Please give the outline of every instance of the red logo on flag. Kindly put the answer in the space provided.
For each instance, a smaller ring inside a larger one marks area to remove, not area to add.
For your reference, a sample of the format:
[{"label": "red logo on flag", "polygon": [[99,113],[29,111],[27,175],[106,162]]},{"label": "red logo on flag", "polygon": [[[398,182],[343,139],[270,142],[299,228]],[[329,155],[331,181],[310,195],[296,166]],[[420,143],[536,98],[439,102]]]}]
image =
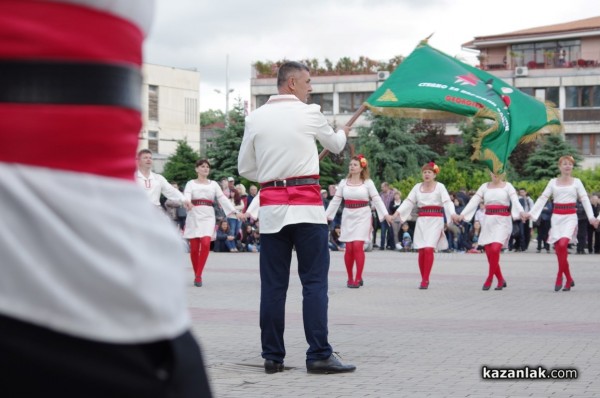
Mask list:
[{"label": "red logo on flag", "polygon": [[476,86],[479,80],[479,78],[470,72],[469,74],[465,75],[456,76],[456,80],[455,83],[459,83],[461,85],[469,85]]}]

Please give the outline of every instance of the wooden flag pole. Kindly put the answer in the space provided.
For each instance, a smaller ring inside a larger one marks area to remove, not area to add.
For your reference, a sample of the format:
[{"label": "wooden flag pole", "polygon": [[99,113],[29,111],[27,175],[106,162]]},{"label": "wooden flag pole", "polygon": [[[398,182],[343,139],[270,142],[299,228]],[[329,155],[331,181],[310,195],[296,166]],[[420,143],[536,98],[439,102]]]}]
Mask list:
[{"label": "wooden flag pole", "polygon": [[[364,104],[362,104],[346,124],[346,126],[351,127],[358,118],[367,108]],[[323,159],[330,152],[326,149],[324,149],[319,155],[319,161]]]}]

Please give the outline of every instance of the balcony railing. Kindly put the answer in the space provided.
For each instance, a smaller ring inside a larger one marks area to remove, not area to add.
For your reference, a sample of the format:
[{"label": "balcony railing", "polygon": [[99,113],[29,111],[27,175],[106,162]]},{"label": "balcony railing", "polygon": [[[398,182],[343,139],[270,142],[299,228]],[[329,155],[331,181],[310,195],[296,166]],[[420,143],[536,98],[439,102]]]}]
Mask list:
[{"label": "balcony railing", "polygon": [[539,62],[531,61],[526,63],[516,62],[511,65],[503,62],[499,63],[485,62],[479,65],[480,69],[493,71],[496,70],[511,70],[520,66],[525,66],[529,69],[547,69],[570,68],[587,68],[600,67],[600,62],[597,60],[579,59],[577,60],[560,62],[560,61]]}]

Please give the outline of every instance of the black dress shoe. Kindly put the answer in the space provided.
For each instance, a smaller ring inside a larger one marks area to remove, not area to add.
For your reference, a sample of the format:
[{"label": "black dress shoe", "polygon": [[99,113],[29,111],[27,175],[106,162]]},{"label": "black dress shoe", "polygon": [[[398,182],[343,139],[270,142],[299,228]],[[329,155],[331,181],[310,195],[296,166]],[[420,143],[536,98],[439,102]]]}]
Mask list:
[{"label": "black dress shoe", "polygon": [[324,374],[352,372],[357,368],[353,365],[345,365],[340,362],[333,354],[329,358],[324,360],[306,361],[307,372],[310,373]]},{"label": "black dress shoe", "polygon": [[362,278],[359,282],[359,286],[363,286],[364,284],[364,282]]},{"label": "black dress shoe", "polygon": [[562,290],[563,291],[570,291],[572,286],[573,288],[575,285],[574,281],[572,281],[569,283],[567,282]]},{"label": "black dress shoe", "polygon": [[491,283],[490,285],[486,285],[484,284],[482,288],[483,291],[487,291],[490,290],[491,286]]},{"label": "black dress shoe", "polygon": [[556,284],[554,289],[556,293],[557,292],[560,291],[562,287],[562,285],[560,284]]},{"label": "black dress shoe", "polygon": [[198,287],[202,287],[202,281],[198,281],[200,282],[194,282],[194,286]]},{"label": "black dress shoe", "polygon": [[273,360],[266,359],[264,362],[264,366],[266,374],[273,374],[279,372],[283,372],[284,368],[284,366],[282,362],[278,362]]}]

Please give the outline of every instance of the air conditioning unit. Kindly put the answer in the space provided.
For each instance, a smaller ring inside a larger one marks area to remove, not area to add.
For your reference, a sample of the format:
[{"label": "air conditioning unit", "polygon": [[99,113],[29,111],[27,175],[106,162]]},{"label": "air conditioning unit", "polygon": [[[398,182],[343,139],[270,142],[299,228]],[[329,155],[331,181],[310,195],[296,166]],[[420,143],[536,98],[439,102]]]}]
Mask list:
[{"label": "air conditioning unit", "polygon": [[515,68],[515,76],[517,77],[521,77],[528,76],[528,67],[521,66]]},{"label": "air conditioning unit", "polygon": [[377,74],[378,81],[382,81],[387,79],[389,77],[390,73],[389,71],[378,71]]}]

